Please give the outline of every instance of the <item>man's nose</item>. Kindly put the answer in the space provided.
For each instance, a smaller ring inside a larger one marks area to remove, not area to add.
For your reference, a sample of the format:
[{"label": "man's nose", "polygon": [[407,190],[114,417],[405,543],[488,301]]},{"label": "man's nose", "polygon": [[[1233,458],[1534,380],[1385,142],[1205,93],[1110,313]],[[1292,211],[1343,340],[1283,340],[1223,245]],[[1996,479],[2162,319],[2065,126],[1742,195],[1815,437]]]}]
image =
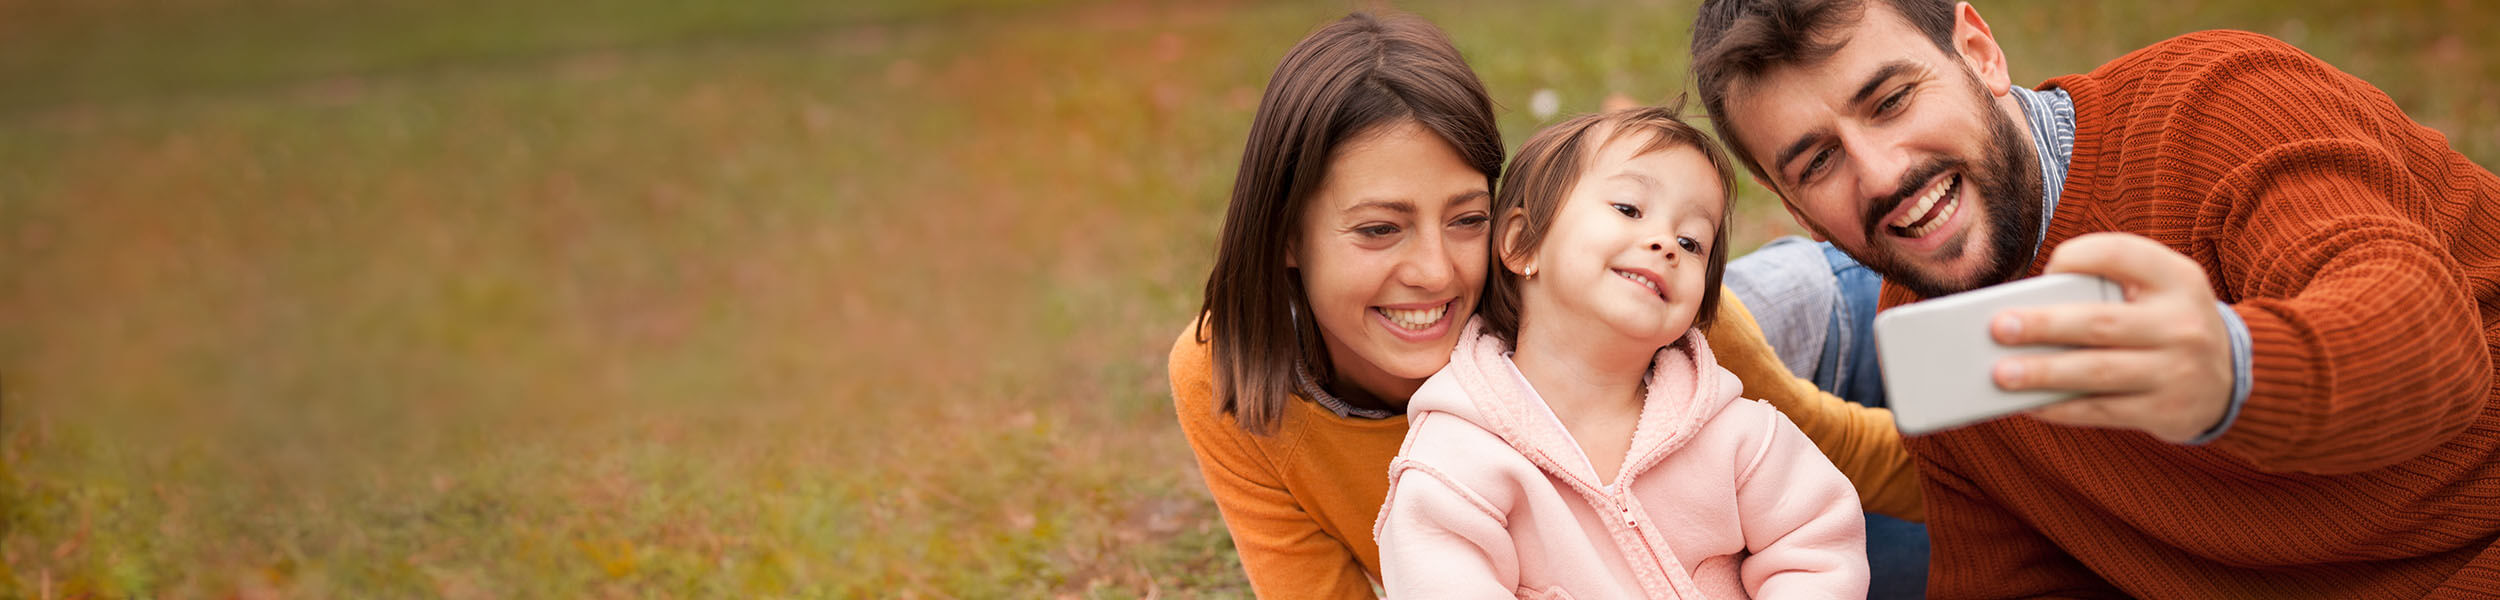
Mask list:
[{"label": "man's nose", "polygon": [[1862,130],[1841,134],[1844,155],[1855,170],[1859,196],[1870,200],[1888,197],[1898,192],[1910,162],[1909,157],[1896,146]]}]

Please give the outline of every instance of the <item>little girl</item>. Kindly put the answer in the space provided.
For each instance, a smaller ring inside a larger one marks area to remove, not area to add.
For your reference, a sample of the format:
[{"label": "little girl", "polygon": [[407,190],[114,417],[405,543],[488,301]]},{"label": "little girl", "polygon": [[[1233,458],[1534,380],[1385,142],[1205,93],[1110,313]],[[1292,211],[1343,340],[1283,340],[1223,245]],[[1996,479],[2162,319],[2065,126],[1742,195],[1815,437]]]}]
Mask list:
[{"label": "little girl", "polygon": [[1863,598],[1867,584],[1862,512],[1849,481],[1786,418],[1766,403],[1740,399],[1739,379],[1717,365],[1702,334],[1718,299],[1733,175],[1728,160],[1671,108],[1639,108],[1575,118],[1537,133],[1513,161],[1493,203],[1495,263],[1479,316],[1469,324],[1449,363],[1412,395],[1408,437],[1390,469],[1391,487],[1374,532],[1381,547],[1384,583],[1391,597],[1680,598]]}]

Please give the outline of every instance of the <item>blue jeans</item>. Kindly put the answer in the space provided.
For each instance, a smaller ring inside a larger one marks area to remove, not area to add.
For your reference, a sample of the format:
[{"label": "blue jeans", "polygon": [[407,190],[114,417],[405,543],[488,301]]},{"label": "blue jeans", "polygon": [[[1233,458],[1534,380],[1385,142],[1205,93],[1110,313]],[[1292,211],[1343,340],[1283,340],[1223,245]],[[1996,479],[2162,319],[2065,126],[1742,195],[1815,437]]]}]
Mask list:
[{"label": "blue jeans", "polygon": [[[1886,401],[1871,331],[1882,277],[1828,244],[1793,236],[1777,239],[1758,250],[1729,263],[1723,280],[1755,316],[1783,362],[1792,372],[1840,398],[1867,406],[1884,407]],[[1869,599],[1924,597],[1930,548],[1925,525],[1867,512],[1867,550],[1871,573]]]}]

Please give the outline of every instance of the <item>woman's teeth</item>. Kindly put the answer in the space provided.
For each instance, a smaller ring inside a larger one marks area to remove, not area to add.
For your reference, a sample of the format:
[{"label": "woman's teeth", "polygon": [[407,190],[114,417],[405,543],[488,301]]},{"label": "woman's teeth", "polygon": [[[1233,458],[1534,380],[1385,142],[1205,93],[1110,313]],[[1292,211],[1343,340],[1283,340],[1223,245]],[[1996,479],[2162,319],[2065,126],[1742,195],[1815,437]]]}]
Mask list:
[{"label": "woman's teeth", "polygon": [[1941,181],[1920,198],[1912,208],[1891,224],[1897,234],[1911,238],[1921,238],[1933,232],[1952,217],[1958,209],[1958,198],[1948,195],[1958,189],[1961,178],[1958,174]]},{"label": "woman's teeth", "polygon": [[1374,308],[1399,327],[1410,330],[1421,330],[1426,329],[1438,323],[1447,311],[1448,303],[1424,309],[1406,309]]}]

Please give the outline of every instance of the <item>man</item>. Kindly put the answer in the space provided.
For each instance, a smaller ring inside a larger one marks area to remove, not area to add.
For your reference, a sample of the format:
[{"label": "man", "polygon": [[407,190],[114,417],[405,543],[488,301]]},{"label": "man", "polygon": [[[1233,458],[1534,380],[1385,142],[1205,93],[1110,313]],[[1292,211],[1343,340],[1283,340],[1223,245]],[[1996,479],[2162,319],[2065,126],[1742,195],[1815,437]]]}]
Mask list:
[{"label": "man", "polygon": [[2001,343],[2080,345],[2075,351],[2008,359],[1990,367],[2000,388],[2084,390],[2086,396],[2019,416],[1908,440],[1921,472],[1934,555],[1928,583],[1932,596],[2373,597],[2500,597],[2500,395],[2492,384],[2500,325],[2500,180],[2403,115],[2383,92],[2279,41],[2238,31],[2187,34],[2031,90],[2013,86],[2001,50],[1975,7],[1936,0],[1708,0],[1694,26],[1693,66],[1704,103],[1734,153],[1807,229],[1884,275],[1883,307],[2054,271],[2096,274],[2126,287],[2124,304],[2011,310],[1992,318],[1992,333]]}]

